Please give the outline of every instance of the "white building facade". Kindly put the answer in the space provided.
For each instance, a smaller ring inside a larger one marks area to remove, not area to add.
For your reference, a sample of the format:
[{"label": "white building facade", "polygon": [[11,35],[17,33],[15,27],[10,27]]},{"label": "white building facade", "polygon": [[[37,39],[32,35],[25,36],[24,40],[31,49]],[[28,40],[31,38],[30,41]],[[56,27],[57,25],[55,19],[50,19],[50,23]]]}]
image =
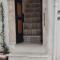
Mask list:
[{"label": "white building facade", "polygon": [[[43,19],[42,20],[43,34],[43,44],[42,45],[36,44],[16,44],[16,30],[15,15],[15,0],[2,0],[3,7],[4,17],[4,22],[5,28],[4,29],[5,37],[5,41],[7,45],[9,48],[10,53],[8,54],[9,58],[9,60],[59,60],[60,58],[60,36],[59,38],[60,34],[60,27],[59,29],[60,21],[60,1],[58,0],[43,0],[42,3],[42,11],[43,9],[42,14],[43,18],[42,16]],[[45,27],[44,25],[45,22]]]}]

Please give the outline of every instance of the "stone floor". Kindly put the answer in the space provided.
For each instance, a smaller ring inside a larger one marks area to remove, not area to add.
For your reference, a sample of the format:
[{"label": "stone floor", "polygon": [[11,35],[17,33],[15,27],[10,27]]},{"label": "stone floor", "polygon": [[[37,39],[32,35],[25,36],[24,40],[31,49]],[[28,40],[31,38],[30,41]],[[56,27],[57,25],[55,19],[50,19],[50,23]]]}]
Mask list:
[{"label": "stone floor", "polygon": [[[12,51],[8,56],[9,56],[9,60],[47,60],[48,56],[47,52],[45,51],[47,51],[45,47],[43,45],[39,44],[28,43],[24,42],[24,43],[17,44],[14,46],[11,45],[12,49],[11,47]],[[14,47],[14,48],[13,49],[13,47]]]},{"label": "stone floor", "polygon": [[[32,53],[32,56],[36,56],[35,55],[39,56],[41,54],[46,54],[46,50],[47,51],[45,47],[43,45],[39,44],[26,43],[19,43],[21,44],[16,44],[14,50],[13,49],[11,53],[14,54],[16,54],[24,56],[29,56],[27,55],[31,56]],[[13,47],[12,46],[12,48],[13,48]]]}]

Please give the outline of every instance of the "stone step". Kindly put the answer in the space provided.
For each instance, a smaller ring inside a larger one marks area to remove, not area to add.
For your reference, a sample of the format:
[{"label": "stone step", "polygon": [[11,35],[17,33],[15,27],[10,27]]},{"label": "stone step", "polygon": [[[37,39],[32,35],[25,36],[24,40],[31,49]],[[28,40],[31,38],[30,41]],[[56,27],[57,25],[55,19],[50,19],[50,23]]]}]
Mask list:
[{"label": "stone step", "polygon": [[30,17],[31,18],[35,17],[38,18],[38,17],[42,18],[42,14],[41,16],[42,13],[38,12],[40,13],[36,12],[35,14],[35,10],[34,12],[30,12],[32,13],[28,12],[25,14],[25,17],[28,18]]},{"label": "stone step", "polygon": [[[37,16],[38,17],[26,17],[25,15],[24,22],[26,20],[30,21],[29,20],[35,21],[38,20],[40,21],[41,20],[41,17]],[[40,20],[39,20],[39,19],[40,19]]]},{"label": "stone step", "polygon": [[38,36],[42,34],[42,30],[40,29],[24,29],[23,34],[26,35]]},{"label": "stone step", "polygon": [[42,1],[43,0],[27,0],[26,4],[27,3],[38,3]]},{"label": "stone step", "polygon": [[41,12],[41,9],[39,8],[28,8],[25,10],[25,14],[29,14],[30,12],[30,14],[37,13]]},{"label": "stone step", "polygon": [[31,4],[42,4],[39,2],[27,2],[29,3],[25,2],[26,5]]},{"label": "stone step", "polygon": [[32,2],[27,2],[26,4],[26,8],[31,8],[29,9],[34,8],[40,8],[38,7],[42,8],[42,4],[40,0],[40,2],[35,2],[35,0],[32,4]]},{"label": "stone step", "polygon": [[[39,9],[35,9],[34,9],[32,13],[30,11],[29,13],[30,8],[28,11],[26,11],[24,15],[26,16],[27,15],[35,15],[36,14],[40,15],[42,14],[38,12],[40,12]],[[37,10],[37,12],[35,11]]]},{"label": "stone step", "polygon": [[32,6],[33,8],[40,7],[42,5],[39,3],[33,4],[29,3],[31,4],[26,4],[26,7],[30,8],[29,7],[31,8]]},{"label": "stone step", "polygon": [[[40,41],[39,44],[31,43],[27,42],[29,43],[26,42],[25,42],[15,45],[15,48],[13,50],[11,49],[12,50],[11,53],[14,53],[22,55],[23,54],[24,55],[25,54],[33,55],[32,54],[34,55],[37,54],[42,54],[46,53],[45,47],[44,46],[40,44]],[[35,35],[35,37],[36,37],[36,36]],[[33,38],[33,37],[32,36],[32,38]],[[31,38],[30,37],[30,39],[31,39]],[[11,44],[11,46],[12,46],[12,45]],[[26,56],[27,55],[25,55],[25,56]]]},{"label": "stone step", "polygon": [[37,17],[37,18],[41,16],[41,14],[39,13],[34,13],[32,14],[27,14],[24,16],[29,17]]},{"label": "stone step", "polygon": [[33,58],[35,57],[29,58],[31,57],[26,57],[22,56],[24,57],[20,56],[11,56],[10,55],[9,60],[48,60],[48,57],[39,57],[37,58],[38,57]]},{"label": "stone step", "polygon": [[31,9],[40,9],[42,7],[33,7],[35,8],[30,7],[26,7],[26,9],[24,10]]},{"label": "stone step", "polygon": [[32,22],[36,23],[34,22],[38,23],[41,22],[42,18],[38,17],[39,18],[35,17],[25,17],[24,19],[24,23],[34,23]]},{"label": "stone step", "polygon": [[38,13],[36,12],[41,12],[41,8],[39,7],[35,8],[32,7],[25,9],[25,12],[31,12],[34,13],[32,12]]},{"label": "stone step", "polygon": [[42,27],[41,23],[24,23],[23,26],[24,29],[41,29]]},{"label": "stone step", "polygon": [[36,43],[40,44],[42,39],[41,36],[42,35],[38,36],[24,36],[24,42],[29,43],[27,42],[31,43],[35,43],[38,44]]}]

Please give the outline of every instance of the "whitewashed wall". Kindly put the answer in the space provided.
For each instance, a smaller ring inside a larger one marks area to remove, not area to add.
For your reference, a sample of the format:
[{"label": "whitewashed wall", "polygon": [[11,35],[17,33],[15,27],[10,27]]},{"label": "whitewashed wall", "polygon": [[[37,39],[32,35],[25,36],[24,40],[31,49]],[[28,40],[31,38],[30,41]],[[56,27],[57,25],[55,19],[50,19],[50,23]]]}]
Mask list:
[{"label": "whitewashed wall", "polygon": [[[12,18],[15,18],[15,14],[13,14],[14,10],[13,6],[14,4],[14,2],[11,2],[11,0],[3,0],[3,8],[4,12],[3,10],[4,16],[4,22],[5,28],[4,26],[5,37],[5,41],[7,45],[8,46],[10,51],[13,50],[14,46],[16,42],[15,43],[16,39],[15,32],[15,26],[14,28],[15,24],[15,21],[14,23],[15,19]],[[9,1],[9,3],[7,2]],[[10,15],[11,17],[9,17]],[[12,0],[13,1],[15,0]],[[8,8],[8,6],[9,6],[9,7]],[[10,8],[11,8],[11,9],[10,10]],[[14,16],[12,16],[12,15],[13,15]],[[12,22],[11,23],[11,21],[12,21]],[[13,27],[12,28],[12,26],[13,26]]]},{"label": "whitewashed wall", "polygon": [[[15,24],[13,25],[14,22],[14,16],[10,18],[9,16],[15,15],[13,13],[14,12],[14,6],[11,5],[14,5],[13,2],[11,2],[12,0],[3,0],[3,5],[4,5],[4,15],[5,17],[4,17],[4,20],[5,20],[5,35],[6,37],[5,37],[5,41],[6,41],[7,45],[11,45],[10,47],[11,47],[10,49],[14,48],[13,44],[14,45],[14,43],[15,43],[16,40],[15,40],[16,37],[15,36],[14,34],[16,33],[13,34],[12,32],[15,32],[14,28],[15,29]],[[46,60],[52,60],[53,57],[54,45],[53,42],[54,42],[54,0],[48,0],[48,11],[47,12],[48,12],[48,19],[49,19],[49,35],[48,35],[48,42],[47,43],[48,43],[48,50],[49,52],[48,52],[48,58]],[[20,58],[17,57],[16,60],[20,59]],[[9,1],[9,3],[7,4],[7,1]],[[10,7],[8,8],[8,5],[10,5]],[[27,59],[31,60],[32,59],[26,58]],[[13,8],[13,9],[10,10],[10,8]],[[11,12],[11,13],[8,14],[8,12]],[[23,58],[21,58],[21,60],[23,60]],[[9,44],[12,43],[13,45]],[[12,60],[13,60],[13,58],[11,57]],[[14,56],[14,59],[15,59],[15,56]],[[9,11],[8,11],[9,8]],[[15,1],[13,0],[13,1]],[[14,26],[12,27],[12,26]],[[9,40],[11,40],[9,41]],[[13,42],[15,42],[13,43]],[[17,59],[17,58],[19,58]],[[44,60],[43,58],[42,58]],[[57,59],[55,58],[55,59]],[[12,11],[12,12],[11,12]],[[11,24],[12,23],[12,24]],[[11,33],[10,33],[11,32]],[[11,35],[12,35],[12,36]],[[13,35],[14,35],[14,36]],[[13,46],[13,47],[12,46]]]},{"label": "whitewashed wall", "polygon": [[9,27],[8,22],[8,11],[7,0],[2,0],[3,7],[3,11],[4,19],[3,17],[4,21],[4,33],[5,39],[4,39],[7,46],[9,46],[9,29],[8,25]]}]

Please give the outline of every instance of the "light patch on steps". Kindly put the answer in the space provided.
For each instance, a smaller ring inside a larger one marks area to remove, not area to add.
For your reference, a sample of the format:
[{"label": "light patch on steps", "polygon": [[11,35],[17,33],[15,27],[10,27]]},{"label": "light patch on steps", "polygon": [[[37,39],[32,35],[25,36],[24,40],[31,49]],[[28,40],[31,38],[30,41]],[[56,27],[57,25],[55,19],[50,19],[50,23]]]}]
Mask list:
[{"label": "light patch on steps", "polygon": [[46,58],[36,58],[24,57],[20,57],[16,56],[18,57],[9,57],[9,60],[49,60]]},{"label": "light patch on steps", "polygon": [[18,57],[25,57],[36,58],[45,58],[50,56],[47,54],[42,54],[44,55],[38,54],[34,54],[36,55],[30,54],[21,54],[13,53],[9,53],[11,54],[7,54],[7,56]]},{"label": "light patch on steps", "polygon": [[26,43],[23,43],[15,45],[14,50],[11,51],[12,54],[17,54],[21,55],[19,54],[24,55],[24,54],[27,55],[31,55],[32,53],[33,57],[35,55],[44,55],[48,53],[46,49],[46,48],[39,44]]}]

